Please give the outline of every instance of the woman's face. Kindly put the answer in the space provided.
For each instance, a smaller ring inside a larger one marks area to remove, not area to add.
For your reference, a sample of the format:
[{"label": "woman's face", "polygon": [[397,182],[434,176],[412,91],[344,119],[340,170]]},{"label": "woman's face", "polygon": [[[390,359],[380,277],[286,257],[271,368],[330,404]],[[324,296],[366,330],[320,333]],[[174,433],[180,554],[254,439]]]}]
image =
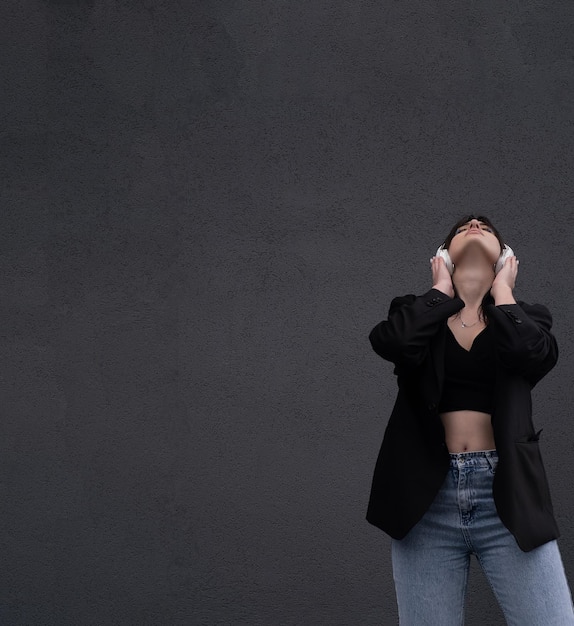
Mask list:
[{"label": "woman's face", "polygon": [[479,246],[487,256],[490,262],[494,265],[501,253],[501,249],[499,241],[491,228],[487,224],[476,219],[473,219],[458,228],[450,243],[448,250],[450,256],[455,266],[469,246]]}]

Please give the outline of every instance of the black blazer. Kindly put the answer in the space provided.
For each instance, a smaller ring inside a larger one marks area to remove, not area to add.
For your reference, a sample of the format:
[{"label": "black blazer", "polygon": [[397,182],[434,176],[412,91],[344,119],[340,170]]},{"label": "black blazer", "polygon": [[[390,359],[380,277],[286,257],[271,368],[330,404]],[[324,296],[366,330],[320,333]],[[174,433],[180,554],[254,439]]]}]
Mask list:
[{"label": "black blazer", "polygon": [[[399,390],[395,405],[388,423],[374,472],[366,520],[397,539],[403,538],[425,513],[442,485],[449,467],[449,455],[438,410],[442,389],[445,334],[447,319],[465,306],[459,297],[450,298],[440,291],[432,289],[422,296],[409,295],[392,300],[388,318],[371,331],[369,338],[376,353],[394,363]],[[558,355],[557,343],[551,333],[552,317],[544,306],[524,303],[496,306],[490,297],[484,302],[489,325],[495,339],[497,354],[495,399],[492,422],[499,461],[493,485],[493,494],[499,516],[523,551],[528,551],[559,536],[538,443],[539,433],[535,431],[532,420],[531,389],[555,365]]]}]

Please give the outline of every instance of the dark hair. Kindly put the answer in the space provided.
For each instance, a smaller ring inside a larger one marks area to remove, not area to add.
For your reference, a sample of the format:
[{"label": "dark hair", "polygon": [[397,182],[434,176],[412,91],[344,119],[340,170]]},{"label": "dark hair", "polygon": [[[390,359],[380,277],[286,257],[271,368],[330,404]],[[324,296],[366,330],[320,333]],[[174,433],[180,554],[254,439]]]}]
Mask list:
[{"label": "dark hair", "polygon": [[457,229],[474,219],[485,224],[492,229],[493,233],[498,240],[502,251],[504,247],[504,241],[498,230],[495,228],[490,219],[484,216],[479,216],[471,214],[461,219],[452,227],[443,244],[445,249],[448,249],[452,240],[456,233]]}]

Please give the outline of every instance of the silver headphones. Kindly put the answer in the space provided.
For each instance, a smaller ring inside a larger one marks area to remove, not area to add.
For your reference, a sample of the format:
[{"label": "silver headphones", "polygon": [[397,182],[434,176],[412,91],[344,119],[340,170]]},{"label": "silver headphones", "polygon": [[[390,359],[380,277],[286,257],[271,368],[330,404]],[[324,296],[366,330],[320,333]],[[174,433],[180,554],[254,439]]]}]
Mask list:
[{"label": "silver headphones", "polygon": [[[497,261],[495,267],[495,274],[497,274],[502,268],[507,258],[514,256],[514,252],[509,246],[505,244],[503,248],[502,252]],[[454,270],[454,265],[447,250],[443,243],[438,249],[435,256],[443,258],[448,269],[451,275],[453,274]]]}]

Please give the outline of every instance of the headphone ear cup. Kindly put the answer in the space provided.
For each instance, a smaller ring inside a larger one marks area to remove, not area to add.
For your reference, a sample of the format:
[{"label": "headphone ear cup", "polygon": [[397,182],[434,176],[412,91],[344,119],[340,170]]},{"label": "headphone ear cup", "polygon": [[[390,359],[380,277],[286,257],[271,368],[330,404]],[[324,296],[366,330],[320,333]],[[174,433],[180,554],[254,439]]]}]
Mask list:
[{"label": "headphone ear cup", "polygon": [[505,244],[501,254],[496,264],[495,269],[495,275],[503,268],[505,262],[509,257],[514,256],[514,252],[509,246]]},{"label": "headphone ear cup", "polygon": [[438,249],[435,255],[437,257],[443,258],[445,262],[447,268],[450,274],[452,275],[454,271],[454,266],[451,259],[447,249],[446,250],[442,244]]}]

